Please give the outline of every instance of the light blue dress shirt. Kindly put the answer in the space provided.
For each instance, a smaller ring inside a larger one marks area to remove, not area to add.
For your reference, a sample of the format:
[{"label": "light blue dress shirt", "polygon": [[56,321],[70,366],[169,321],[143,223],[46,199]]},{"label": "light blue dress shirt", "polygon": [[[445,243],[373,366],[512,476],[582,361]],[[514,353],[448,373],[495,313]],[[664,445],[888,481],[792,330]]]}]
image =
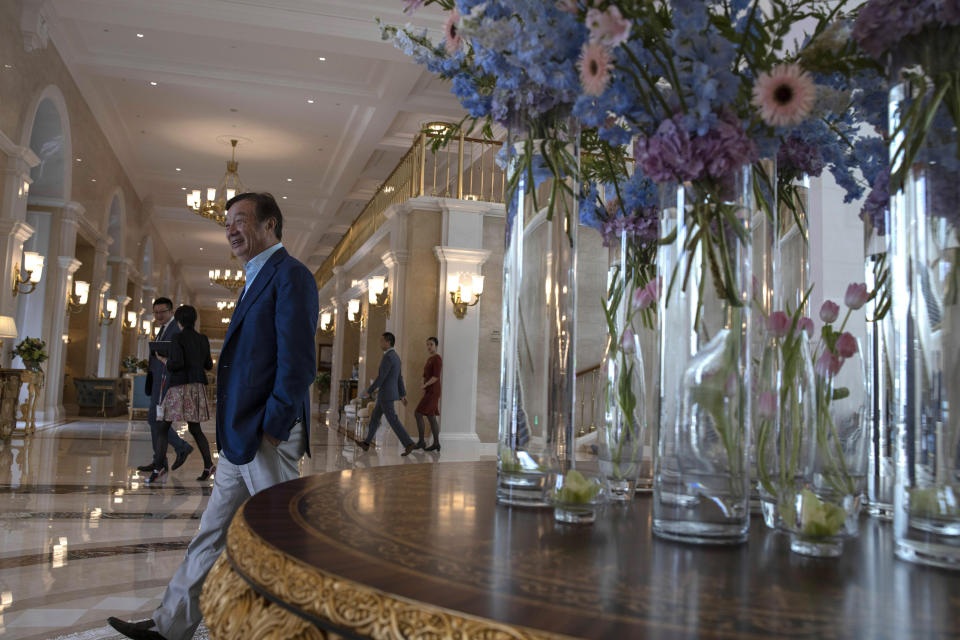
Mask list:
[{"label": "light blue dress shirt", "polygon": [[241,296],[245,295],[249,289],[264,265],[274,253],[283,247],[282,242],[277,242],[248,261],[245,266],[245,287]]}]

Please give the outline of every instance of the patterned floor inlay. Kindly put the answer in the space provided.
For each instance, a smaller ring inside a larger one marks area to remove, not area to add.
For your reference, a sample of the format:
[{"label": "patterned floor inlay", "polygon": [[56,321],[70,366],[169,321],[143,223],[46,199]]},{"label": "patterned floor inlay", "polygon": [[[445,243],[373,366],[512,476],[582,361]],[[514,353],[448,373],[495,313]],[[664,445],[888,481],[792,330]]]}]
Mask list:
[{"label": "patterned floor inlay", "polygon": [[[186,549],[189,543],[189,538],[181,540],[101,547],[74,550],[70,549],[62,561],[66,562],[101,558],[120,555],[139,554],[154,552],[173,551]],[[7,558],[0,558],[0,570],[22,567],[39,564],[50,564],[52,560],[52,552],[43,554],[31,554]]]},{"label": "patterned floor inlay", "polygon": [[[124,640],[126,637],[119,634],[111,628],[107,626],[67,635],[60,635],[50,640]],[[209,640],[209,633],[205,626],[201,625],[195,634],[192,640]]]}]

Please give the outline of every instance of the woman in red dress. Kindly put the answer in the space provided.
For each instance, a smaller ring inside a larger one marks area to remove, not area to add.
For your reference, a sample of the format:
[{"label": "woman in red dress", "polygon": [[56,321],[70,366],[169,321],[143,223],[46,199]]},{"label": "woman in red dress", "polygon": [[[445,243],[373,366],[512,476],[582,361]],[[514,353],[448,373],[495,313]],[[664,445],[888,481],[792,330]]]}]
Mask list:
[{"label": "woman in red dress", "polygon": [[[439,434],[440,430],[439,421],[439,410],[438,406],[441,394],[442,358],[437,354],[438,340],[434,337],[429,337],[426,343],[427,350],[430,355],[424,366],[422,387],[424,395],[415,410],[415,415],[419,436],[416,447],[428,451],[440,451]],[[434,443],[430,447],[425,447],[424,434],[424,417],[429,421]]]}]

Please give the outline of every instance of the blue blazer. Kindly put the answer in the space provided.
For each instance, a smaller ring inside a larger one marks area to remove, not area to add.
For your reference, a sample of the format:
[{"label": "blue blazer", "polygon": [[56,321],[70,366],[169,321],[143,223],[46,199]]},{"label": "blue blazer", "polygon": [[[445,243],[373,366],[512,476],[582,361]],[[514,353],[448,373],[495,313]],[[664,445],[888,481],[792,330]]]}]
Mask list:
[{"label": "blue blazer", "polygon": [[376,401],[391,402],[406,396],[406,393],[401,373],[401,362],[398,354],[391,348],[384,353],[379,368],[378,376],[366,392],[368,396],[375,390],[380,389]]},{"label": "blue blazer", "polygon": [[302,420],[309,455],[310,386],[316,377],[315,335],[319,311],[319,299],[315,280],[307,267],[281,247],[266,262],[234,311],[221,351],[218,366],[217,412],[216,419],[218,450],[231,462],[238,465],[248,463],[254,458],[265,432],[282,441],[288,440],[290,432],[297,420]]}]

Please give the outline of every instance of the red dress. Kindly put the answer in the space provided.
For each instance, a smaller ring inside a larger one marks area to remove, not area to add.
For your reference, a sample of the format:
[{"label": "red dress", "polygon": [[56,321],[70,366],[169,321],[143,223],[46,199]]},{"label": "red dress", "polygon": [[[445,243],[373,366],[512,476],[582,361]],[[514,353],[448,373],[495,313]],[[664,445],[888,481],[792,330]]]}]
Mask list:
[{"label": "red dress", "polygon": [[424,389],[424,395],[415,410],[418,414],[439,416],[439,410],[438,406],[441,394],[441,386],[442,358],[437,354],[433,354],[425,363],[423,374],[424,383],[432,377],[436,377],[436,381]]}]

